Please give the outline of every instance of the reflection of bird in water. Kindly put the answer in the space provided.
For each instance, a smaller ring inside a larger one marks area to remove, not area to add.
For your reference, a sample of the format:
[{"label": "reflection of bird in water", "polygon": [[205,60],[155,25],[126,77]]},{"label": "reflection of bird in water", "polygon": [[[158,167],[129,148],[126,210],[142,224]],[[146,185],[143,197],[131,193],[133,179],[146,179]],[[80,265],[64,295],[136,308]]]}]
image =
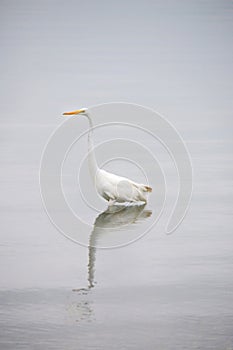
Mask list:
[{"label": "reflection of bird in water", "polygon": [[149,210],[144,210],[146,204],[142,205],[126,206],[119,206],[115,205],[110,207],[105,211],[98,216],[95,221],[93,230],[91,233],[89,241],[89,252],[88,275],[88,289],[93,288],[95,283],[94,280],[95,265],[96,255],[96,248],[99,236],[104,233],[108,234],[110,230],[125,229],[130,225],[135,223],[141,219],[146,219],[153,213]]},{"label": "reflection of bird in water", "polygon": [[88,158],[90,173],[98,193],[106,200],[109,202],[109,205],[114,205],[117,201],[118,203],[131,202],[139,202],[141,201],[145,203],[147,202],[147,194],[152,191],[152,188],[146,185],[137,183],[127,178],[116,175],[99,168],[95,157],[94,148],[92,140],[92,135],[93,125],[90,113],[87,108],[83,108],[75,111],[63,113],[63,115],[85,115],[88,119],[89,123],[88,142]]},{"label": "reflection of bird in water", "polygon": [[96,219],[94,224],[93,229],[90,235],[88,250],[88,259],[89,257],[88,266],[88,288],[73,289],[73,291],[80,291],[85,293],[89,289],[93,288],[95,284],[94,277],[95,270],[96,252],[96,248],[99,236],[103,234],[107,234],[111,231],[119,229],[127,229],[131,225],[138,222],[151,216],[152,211],[148,210],[144,210],[146,203],[141,205],[126,206],[118,205],[110,206],[107,210],[101,213]]}]

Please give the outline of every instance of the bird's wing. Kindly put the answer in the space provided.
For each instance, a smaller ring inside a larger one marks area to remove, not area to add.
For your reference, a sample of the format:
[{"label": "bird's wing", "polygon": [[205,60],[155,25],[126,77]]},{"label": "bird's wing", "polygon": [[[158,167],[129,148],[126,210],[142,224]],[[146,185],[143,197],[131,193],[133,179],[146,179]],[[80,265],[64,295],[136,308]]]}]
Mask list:
[{"label": "bird's wing", "polygon": [[123,179],[122,181],[121,179],[117,185],[117,191],[118,197],[122,199],[123,200],[128,201],[132,200],[132,199],[134,195],[134,190],[131,182],[127,180]]}]

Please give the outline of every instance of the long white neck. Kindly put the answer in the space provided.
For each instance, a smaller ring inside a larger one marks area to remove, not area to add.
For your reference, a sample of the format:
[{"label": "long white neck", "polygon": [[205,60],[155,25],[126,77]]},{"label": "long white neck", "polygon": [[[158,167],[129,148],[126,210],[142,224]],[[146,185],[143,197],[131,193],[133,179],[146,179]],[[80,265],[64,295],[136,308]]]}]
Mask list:
[{"label": "long white neck", "polygon": [[92,178],[95,183],[95,176],[98,169],[99,169],[97,163],[95,155],[93,142],[92,138],[93,132],[93,125],[91,117],[89,112],[85,114],[88,119],[89,124],[88,139],[88,157],[89,171]]}]

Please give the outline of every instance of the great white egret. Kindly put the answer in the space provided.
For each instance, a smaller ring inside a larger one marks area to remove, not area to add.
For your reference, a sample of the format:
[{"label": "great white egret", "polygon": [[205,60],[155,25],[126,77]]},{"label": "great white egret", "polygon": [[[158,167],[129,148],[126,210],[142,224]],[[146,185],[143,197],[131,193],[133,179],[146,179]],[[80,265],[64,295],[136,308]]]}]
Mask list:
[{"label": "great white egret", "polygon": [[62,115],[82,115],[86,116],[89,122],[88,143],[88,159],[90,174],[92,178],[98,193],[106,200],[107,200],[110,206],[116,203],[125,203],[142,202],[146,203],[147,199],[146,195],[153,190],[152,188],[146,185],[137,183],[127,178],[116,175],[99,168],[95,157],[94,148],[92,139],[93,125],[92,119],[89,112],[87,108],[84,108],[70,112],[66,112]]}]

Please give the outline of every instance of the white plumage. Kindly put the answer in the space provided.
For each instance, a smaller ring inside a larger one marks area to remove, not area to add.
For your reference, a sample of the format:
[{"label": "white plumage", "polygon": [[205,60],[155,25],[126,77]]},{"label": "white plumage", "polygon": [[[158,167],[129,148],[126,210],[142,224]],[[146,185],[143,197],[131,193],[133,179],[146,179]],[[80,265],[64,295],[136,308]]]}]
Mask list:
[{"label": "white plumage", "polygon": [[88,119],[89,123],[88,144],[88,158],[90,174],[93,180],[96,187],[97,191],[103,198],[109,202],[109,205],[113,205],[114,203],[135,202],[147,202],[147,194],[152,191],[152,188],[148,186],[143,184],[139,184],[127,178],[116,175],[99,168],[97,164],[94,152],[94,147],[92,141],[92,130],[93,126],[91,118],[87,108],[83,108],[75,111],[69,112],[64,113],[63,115],[76,115],[80,114],[85,115]]},{"label": "white plumage", "polygon": [[147,202],[146,194],[151,190],[151,188],[142,184],[139,184],[130,180],[130,179],[113,174],[99,168],[96,173],[96,178],[95,182],[98,193],[112,205],[115,201],[120,203],[125,202],[138,202],[140,201]]}]

